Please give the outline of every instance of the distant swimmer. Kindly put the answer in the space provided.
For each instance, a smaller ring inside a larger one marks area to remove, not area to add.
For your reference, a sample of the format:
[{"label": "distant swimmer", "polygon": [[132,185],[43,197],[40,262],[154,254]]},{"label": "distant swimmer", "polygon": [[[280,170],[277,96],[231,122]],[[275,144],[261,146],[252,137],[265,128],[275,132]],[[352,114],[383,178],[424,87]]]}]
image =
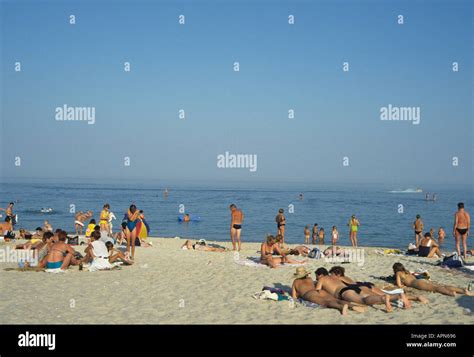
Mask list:
[{"label": "distant swimmer", "polygon": [[189,214],[185,214],[183,217],[183,222],[189,222],[190,220],[190,216]]},{"label": "distant swimmer", "polygon": [[422,219],[421,221],[421,217],[418,213],[418,215],[416,215],[416,219],[413,224],[413,227],[415,235],[415,241],[416,247],[418,250],[419,246],[419,240],[420,242],[422,238],[422,234],[424,226]]},{"label": "distant swimmer", "polygon": [[318,244],[320,245],[324,244],[325,232],[323,227],[321,227],[318,233]]},{"label": "distant swimmer", "polygon": [[51,232],[53,231],[53,227],[52,226],[49,222],[48,220],[45,220],[42,228],[44,232],[49,232],[47,231]]},{"label": "distant swimmer", "polygon": [[358,245],[357,238],[357,234],[360,223],[354,214],[352,216],[348,225],[350,229],[350,233],[349,235],[351,243],[353,247],[357,247]]},{"label": "distant swimmer", "polygon": [[455,217],[453,229],[453,234],[455,238],[456,242],[456,249],[459,256],[461,256],[460,247],[460,243],[462,239],[463,247],[463,256],[466,260],[467,250],[467,236],[468,238],[471,222],[469,213],[465,210],[463,201],[457,204],[459,210],[455,213]]},{"label": "distant swimmer", "polygon": [[284,243],[285,227],[286,223],[286,219],[284,214],[284,210],[281,208],[280,208],[276,217],[275,220],[277,224],[277,235],[280,235],[282,238],[283,243]]},{"label": "distant swimmer", "polygon": [[167,198],[169,194],[169,193],[167,188],[166,187],[163,193],[164,197]]},{"label": "distant swimmer", "polygon": [[299,195],[299,199],[302,200],[304,199],[303,193],[300,193]]},{"label": "distant swimmer", "polygon": [[425,201],[429,201],[429,193],[427,192],[425,196]]},{"label": "distant swimmer", "polygon": [[241,233],[242,225],[244,217],[242,210],[238,209],[236,205],[232,203],[229,207],[231,211],[231,222],[230,233],[234,252],[236,249],[236,242],[237,240],[238,247],[238,251],[242,250],[241,249]]},{"label": "distant swimmer", "polygon": [[334,247],[336,245],[339,238],[339,234],[336,226],[333,226],[332,228],[331,239],[331,243]]},{"label": "distant swimmer", "polygon": [[81,235],[83,234],[84,222],[89,219],[93,216],[93,212],[89,211],[85,212],[79,211],[75,216],[75,223],[74,221],[75,227],[76,235]]}]

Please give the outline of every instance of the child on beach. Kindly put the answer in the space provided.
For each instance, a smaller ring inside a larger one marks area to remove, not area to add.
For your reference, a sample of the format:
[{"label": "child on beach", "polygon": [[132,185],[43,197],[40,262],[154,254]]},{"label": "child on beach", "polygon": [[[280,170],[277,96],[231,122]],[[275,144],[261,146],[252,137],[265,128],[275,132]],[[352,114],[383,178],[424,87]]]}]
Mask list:
[{"label": "child on beach", "polygon": [[331,239],[331,243],[334,247],[335,244],[336,246],[339,236],[336,225],[332,227]]},{"label": "child on beach", "polygon": [[304,244],[309,244],[310,242],[310,232],[309,225],[307,225],[304,230],[305,240]]},{"label": "child on beach", "polygon": [[319,242],[317,243],[321,245],[324,244],[324,242],[325,232],[323,227],[321,227],[318,234]]},{"label": "child on beach", "polygon": [[313,227],[312,234],[312,244],[316,244],[316,242],[318,234],[318,225],[316,222]]},{"label": "child on beach", "polygon": [[91,219],[88,226],[87,227],[85,235],[87,237],[91,237],[91,235],[95,228],[96,224],[96,223],[95,219]]}]

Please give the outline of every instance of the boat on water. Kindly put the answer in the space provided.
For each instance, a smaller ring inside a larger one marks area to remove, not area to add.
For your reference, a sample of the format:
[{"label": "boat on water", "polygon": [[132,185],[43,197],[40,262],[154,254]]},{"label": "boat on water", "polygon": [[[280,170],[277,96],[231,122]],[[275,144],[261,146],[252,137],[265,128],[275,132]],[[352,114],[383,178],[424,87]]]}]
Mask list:
[{"label": "boat on water", "polygon": [[424,191],[420,188],[408,188],[401,190],[403,189],[389,191],[389,193],[421,193]]}]

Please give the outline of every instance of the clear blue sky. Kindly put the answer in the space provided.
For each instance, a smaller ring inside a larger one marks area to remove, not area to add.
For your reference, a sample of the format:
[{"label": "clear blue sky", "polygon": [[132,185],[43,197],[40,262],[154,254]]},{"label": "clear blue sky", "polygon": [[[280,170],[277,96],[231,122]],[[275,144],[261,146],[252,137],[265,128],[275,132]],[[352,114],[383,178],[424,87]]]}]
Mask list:
[{"label": "clear blue sky", "polygon": [[[3,1],[1,5],[1,105],[1,178],[53,177],[106,179],[111,177],[129,180],[146,177],[158,180],[209,180],[343,182],[375,182],[420,185],[427,183],[473,183],[473,2],[468,0],[424,1],[94,1]],[[389,104],[421,107],[421,124],[379,121],[379,109]],[[217,169],[216,156],[226,151],[258,155],[258,171]],[[96,124],[55,121],[55,108],[63,105],[96,107]],[[291,26],[286,22],[289,14],[296,15],[296,24]],[[179,120],[177,111],[182,108],[186,110],[186,120]],[[290,107],[297,113],[294,121],[286,117]],[[124,61],[131,62],[132,72],[123,72]],[[186,26],[178,25],[179,14],[186,15]],[[343,61],[350,62],[350,73],[342,72]],[[459,73],[451,72],[452,61],[459,62]],[[240,61],[241,72],[233,72],[232,63]],[[14,156],[21,156],[22,166],[14,167]],[[124,156],[131,157],[131,167],[123,167]],[[450,164],[453,156],[459,157],[459,166],[455,168]],[[341,166],[344,155],[350,158],[350,167]],[[20,74],[13,70],[17,60],[23,65]],[[398,14],[404,15],[405,25],[397,25]],[[70,14],[76,15],[76,25],[68,24]]]}]

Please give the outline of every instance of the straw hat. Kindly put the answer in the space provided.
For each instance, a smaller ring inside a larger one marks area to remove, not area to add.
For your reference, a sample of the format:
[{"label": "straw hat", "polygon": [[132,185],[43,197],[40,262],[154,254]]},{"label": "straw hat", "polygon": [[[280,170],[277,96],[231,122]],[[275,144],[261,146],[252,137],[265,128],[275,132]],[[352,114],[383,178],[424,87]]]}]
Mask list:
[{"label": "straw hat", "polygon": [[311,274],[309,271],[308,273],[304,267],[299,267],[297,268],[296,269],[296,273],[292,276],[297,279],[306,277]]}]

